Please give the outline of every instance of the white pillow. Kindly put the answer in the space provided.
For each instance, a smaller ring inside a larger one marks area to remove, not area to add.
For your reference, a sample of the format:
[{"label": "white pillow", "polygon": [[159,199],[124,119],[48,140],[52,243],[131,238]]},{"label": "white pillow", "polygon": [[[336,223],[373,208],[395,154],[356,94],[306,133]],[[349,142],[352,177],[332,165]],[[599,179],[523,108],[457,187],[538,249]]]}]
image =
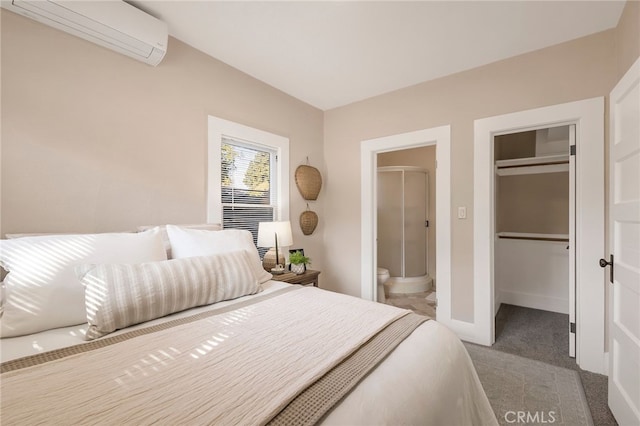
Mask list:
[{"label": "white pillow", "polygon": [[254,245],[253,238],[250,232],[245,230],[229,229],[218,231],[212,231],[188,229],[172,225],[167,225],[166,228],[171,244],[173,259],[200,256],[207,256],[230,251],[245,250],[249,252],[250,258],[250,263],[256,279],[259,283],[263,283],[271,279],[272,275],[264,270],[256,246]]},{"label": "white pillow", "polygon": [[[141,226],[137,227],[138,232],[144,231],[158,227],[160,230],[167,255],[167,259],[172,259],[171,246],[168,235],[166,229],[166,225],[161,225],[157,226]],[[205,230],[214,231],[218,231],[222,229],[222,224],[191,224],[189,225],[178,225],[179,227],[184,228]]]},{"label": "white pillow", "polygon": [[84,288],[75,275],[74,268],[77,264],[96,263],[137,263],[153,261],[166,260],[166,256],[159,230],[155,229],[142,233],[116,233],[27,237],[11,240],[0,240],[0,265],[9,272],[3,283],[5,292],[4,296],[3,313],[0,319],[0,337],[10,337],[33,333],[45,330],[79,324],[86,322]]},{"label": "white pillow", "polygon": [[248,263],[249,254],[243,250],[202,257],[195,257],[137,264],[116,264],[86,265],[77,267],[76,271],[86,289],[86,314],[89,325],[85,338],[91,340],[120,329],[194,307],[206,305],[225,300],[233,299],[258,292],[260,288]]}]

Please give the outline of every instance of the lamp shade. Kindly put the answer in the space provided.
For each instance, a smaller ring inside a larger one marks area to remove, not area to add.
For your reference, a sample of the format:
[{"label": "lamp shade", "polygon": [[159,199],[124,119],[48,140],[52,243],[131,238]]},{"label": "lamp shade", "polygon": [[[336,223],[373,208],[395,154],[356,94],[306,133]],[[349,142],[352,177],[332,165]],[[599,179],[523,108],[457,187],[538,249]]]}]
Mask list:
[{"label": "lamp shade", "polygon": [[276,234],[277,236],[277,244],[281,247],[289,246],[293,245],[291,226],[289,221],[275,221],[273,222],[260,222],[259,224],[257,246],[262,247],[272,247],[276,246]]}]

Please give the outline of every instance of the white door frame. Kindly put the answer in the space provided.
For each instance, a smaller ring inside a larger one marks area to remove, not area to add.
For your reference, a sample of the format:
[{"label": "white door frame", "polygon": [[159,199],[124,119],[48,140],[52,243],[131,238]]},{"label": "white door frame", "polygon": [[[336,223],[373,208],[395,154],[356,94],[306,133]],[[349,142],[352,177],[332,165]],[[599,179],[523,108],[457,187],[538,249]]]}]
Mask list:
[{"label": "white door frame", "polygon": [[495,230],[494,209],[495,204],[494,183],[494,136],[504,134],[575,123],[577,140],[576,179],[576,328],[576,362],[582,369],[606,375],[604,345],[605,303],[604,273],[597,263],[604,252],[604,186],[604,97],[590,99],[476,120],[474,124],[475,133],[474,162],[474,320],[476,340],[490,346],[495,342],[494,315],[494,241]]},{"label": "white door frame", "polygon": [[450,125],[367,140],[361,142],[361,297],[368,300],[377,300],[377,276],[376,272],[377,258],[376,242],[377,236],[377,154],[380,153],[425,146],[436,145],[436,279],[438,304],[437,311],[437,319],[462,336],[465,331],[464,322],[451,320],[451,196]]},{"label": "white door frame", "polygon": [[[576,222],[576,155],[570,155],[569,160],[569,257],[569,310],[569,322],[568,326],[576,323]],[[570,327],[569,336],[569,356],[575,358],[576,356],[576,330]],[[577,137],[575,124],[569,127],[569,144],[570,152],[577,149],[576,143]]]}]

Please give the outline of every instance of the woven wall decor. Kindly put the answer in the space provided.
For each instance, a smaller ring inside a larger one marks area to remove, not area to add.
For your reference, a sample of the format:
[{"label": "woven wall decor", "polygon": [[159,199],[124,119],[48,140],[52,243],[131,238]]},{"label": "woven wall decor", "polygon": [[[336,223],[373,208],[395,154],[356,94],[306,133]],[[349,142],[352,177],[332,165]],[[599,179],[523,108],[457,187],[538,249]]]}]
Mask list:
[{"label": "woven wall decor", "polygon": [[300,226],[302,231],[304,235],[311,235],[317,227],[318,221],[318,217],[316,213],[310,210],[305,210],[307,211],[302,212],[300,216]]},{"label": "woven wall decor", "polygon": [[320,191],[322,184],[322,179],[319,170],[309,165],[299,165],[295,172],[295,181],[300,193],[305,200],[316,200]]}]

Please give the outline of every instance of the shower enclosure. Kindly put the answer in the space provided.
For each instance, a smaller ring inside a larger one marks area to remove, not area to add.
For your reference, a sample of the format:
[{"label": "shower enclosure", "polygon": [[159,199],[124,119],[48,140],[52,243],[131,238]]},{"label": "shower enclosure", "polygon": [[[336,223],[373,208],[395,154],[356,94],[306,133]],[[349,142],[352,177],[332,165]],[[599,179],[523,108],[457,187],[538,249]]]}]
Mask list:
[{"label": "shower enclosure", "polygon": [[416,293],[430,290],[432,281],[428,273],[428,171],[419,167],[403,166],[389,166],[377,168],[377,229],[378,233],[377,246],[377,267],[388,269],[391,277],[385,285],[387,293]]}]

